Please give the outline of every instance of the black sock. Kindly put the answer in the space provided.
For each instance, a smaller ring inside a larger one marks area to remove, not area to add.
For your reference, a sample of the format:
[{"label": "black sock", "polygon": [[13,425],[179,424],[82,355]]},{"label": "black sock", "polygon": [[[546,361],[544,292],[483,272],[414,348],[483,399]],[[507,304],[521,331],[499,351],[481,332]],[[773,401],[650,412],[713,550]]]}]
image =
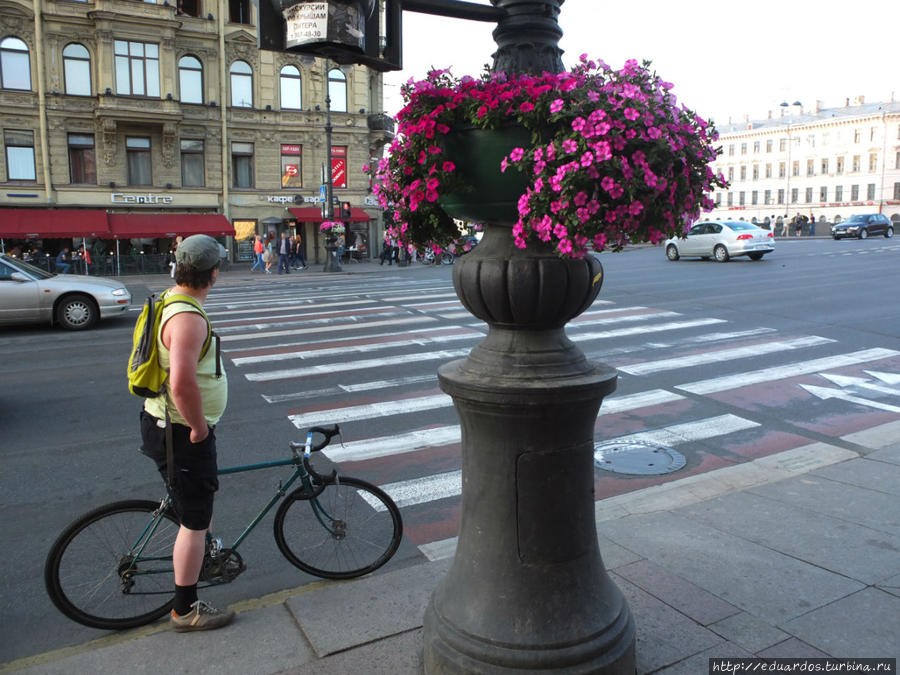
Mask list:
[{"label": "black sock", "polygon": [[174,611],[179,615],[183,616],[191,611],[191,605],[198,600],[197,591],[197,583],[189,586],[175,586]]}]

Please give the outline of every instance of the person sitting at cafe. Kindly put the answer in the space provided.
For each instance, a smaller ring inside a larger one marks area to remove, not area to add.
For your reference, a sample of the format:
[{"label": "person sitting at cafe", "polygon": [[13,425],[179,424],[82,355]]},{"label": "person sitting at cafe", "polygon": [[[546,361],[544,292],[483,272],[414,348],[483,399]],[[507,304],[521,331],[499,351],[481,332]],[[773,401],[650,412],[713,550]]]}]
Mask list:
[{"label": "person sitting at cafe", "polygon": [[58,254],[56,257],[56,268],[58,274],[67,274],[71,266],[67,261],[68,258],[69,248],[65,246]]}]

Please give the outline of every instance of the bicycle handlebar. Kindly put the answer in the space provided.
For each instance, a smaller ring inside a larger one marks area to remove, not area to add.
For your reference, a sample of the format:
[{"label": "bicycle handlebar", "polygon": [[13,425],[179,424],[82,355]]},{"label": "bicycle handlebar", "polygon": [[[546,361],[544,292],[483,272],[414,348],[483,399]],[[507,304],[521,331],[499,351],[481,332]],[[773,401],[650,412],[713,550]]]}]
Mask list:
[{"label": "bicycle handlebar", "polygon": [[[333,469],[330,476],[323,476],[314,470],[309,462],[309,457],[311,453],[319,451],[328,445],[333,437],[340,434],[340,430],[339,425],[335,424],[329,427],[314,426],[307,430],[307,443],[299,443],[291,442],[290,446],[293,451],[304,448],[304,453],[301,459],[303,465],[306,470],[315,480],[319,485],[318,493],[324,488],[324,483],[333,481],[338,473]],[[319,434],[323,436],[323,440],[315,444],[311,443],[313,434]]]},{"label": "bicycle handlebar", "polygon": [[[310,453],[319,451],[328,445],[333,437],[340,434],[340,430],[339,425],[335,424],[329,427],[324,427],[318,426],[310,427],[307,431],[308,437],[317,433],[323,435],[324,439],[318,443],[310,445],[309,451]],[[290,442],[291,449],[295,450],[307,447],[305,443]]]}]

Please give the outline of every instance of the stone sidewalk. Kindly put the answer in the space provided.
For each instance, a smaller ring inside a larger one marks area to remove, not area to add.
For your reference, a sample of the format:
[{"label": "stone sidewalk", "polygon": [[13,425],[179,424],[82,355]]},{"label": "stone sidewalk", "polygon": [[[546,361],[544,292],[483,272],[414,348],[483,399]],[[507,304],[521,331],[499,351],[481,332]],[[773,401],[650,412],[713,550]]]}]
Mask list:
[{"label": "stone sidewalk", "polygon": [[[816,657],[897,658],[900,654],[900,445],[900,423],[892,423],[827,443],[819,443],[596,503],[598,537],[606,566],[627,598],[636,624],[638,673],[706,674],[710,657]],[[178,635],[161,624],[98,639],[90,643],[5,664],[0,672],[57,675],[77,673],[158,673],[163,662],[166,672],[233,675],[316,674],[411,675],[421,673],[422,617],[431,592],[449,566],[454,543],[446,542],[438,559],[349,582],[322,582],[233,605],[239,614],[234,624],[216,632]]]}]

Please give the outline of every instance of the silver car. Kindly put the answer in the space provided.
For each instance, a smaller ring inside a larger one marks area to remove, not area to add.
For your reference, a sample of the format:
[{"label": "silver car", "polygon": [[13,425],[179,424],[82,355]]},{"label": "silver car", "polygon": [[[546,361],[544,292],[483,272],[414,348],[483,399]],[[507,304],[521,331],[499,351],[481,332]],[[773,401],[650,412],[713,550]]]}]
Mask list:
[{"label": "silver car", "polygon": [[771,231],[763,229],[744,221],[709,221],[695,224],[684,238],[673,238],[666,241],[665,250],[667,258],[673,262],[682,257],[699,257],[705,259],[714,258],[721,263],[737,256],[746,256],[753,260],[760,260],[766,254],[774,251],[774,237]]},{"label": "silver car", "polygon": [[56,323],[69,330],[81,330],[90,328],[100,319],[126,312],[131,302],[131,294],[121,282],[79,275],[55,275],[3,253],[0,257],[0,325],[42,322]]}]

